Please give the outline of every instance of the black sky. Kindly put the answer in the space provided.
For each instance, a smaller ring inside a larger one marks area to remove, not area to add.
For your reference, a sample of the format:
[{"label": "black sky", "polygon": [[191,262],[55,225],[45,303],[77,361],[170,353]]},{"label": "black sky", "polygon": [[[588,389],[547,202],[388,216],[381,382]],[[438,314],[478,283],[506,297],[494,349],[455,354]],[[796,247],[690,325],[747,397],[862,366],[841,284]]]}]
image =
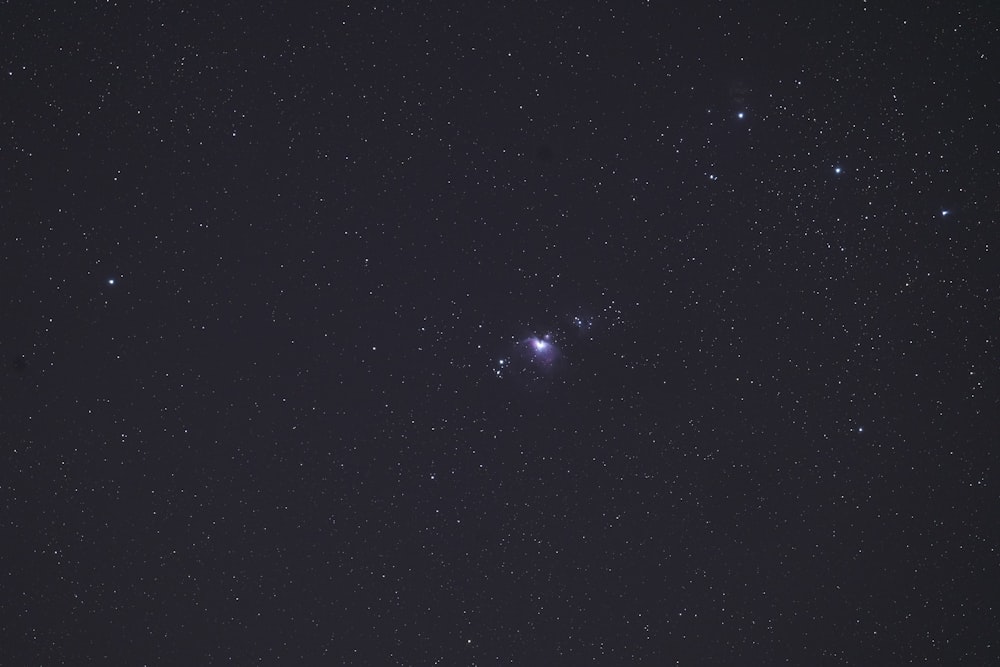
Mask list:
[{"label": "black sky", "polygon": [[305,8],[299,3],[10,3],[0,8],[0,446],[0,664],[603,665],[993,665],[1000,654],[998,516],[998,273],[998,10],[987,2],[709,3],[413,3]]}]

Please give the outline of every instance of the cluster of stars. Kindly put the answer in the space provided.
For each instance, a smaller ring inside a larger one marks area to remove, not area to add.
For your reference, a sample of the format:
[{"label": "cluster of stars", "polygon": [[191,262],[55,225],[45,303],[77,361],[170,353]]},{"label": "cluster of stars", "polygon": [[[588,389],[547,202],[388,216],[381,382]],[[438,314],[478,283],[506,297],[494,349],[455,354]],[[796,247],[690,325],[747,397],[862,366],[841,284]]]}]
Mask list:
[{"label": "cluster of stars", "polygon": [[[521,339],[517,338],[510,355],[498,357],[492,370],[496,377],[501,378],[510,372],[534,371],[547,374],[557,370],[563,360],[563,350],[556,334],[551,331],[543,334],[533,334]],[[598,320],[594,316],[583,311],[566,317],[565,325],[561,332],[563,338],[591,339],[592,331]],[[620,321],[620,313],[613,305],[604,309],[604,315],[611,313]]]}]

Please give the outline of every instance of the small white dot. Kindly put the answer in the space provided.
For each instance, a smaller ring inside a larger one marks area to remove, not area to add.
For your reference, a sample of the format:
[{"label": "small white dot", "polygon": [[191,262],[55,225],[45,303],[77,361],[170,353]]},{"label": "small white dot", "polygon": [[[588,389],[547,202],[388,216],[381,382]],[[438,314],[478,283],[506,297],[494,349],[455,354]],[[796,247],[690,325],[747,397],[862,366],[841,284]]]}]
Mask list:
[{"label": "small white dot", "polygon": [[745,113],[743,112],[739,112],[736,116],[740,119],[744,119],[745,117]]},{"label": "small white dot", "polygon": [[839,167],[835,167],[834,172],[839,175],[840,174],[843,172],[842,168],[838,166]]},{"label": "small white dot", "polygon": [[109,285],[114,285],[115,283],[115,279],[113,278],[111,278],[107,281]]},{"label": "small white dot", "polygon": [[950,210],[942,210],[941,213],[942,217],[945,217],[951,214]]}]

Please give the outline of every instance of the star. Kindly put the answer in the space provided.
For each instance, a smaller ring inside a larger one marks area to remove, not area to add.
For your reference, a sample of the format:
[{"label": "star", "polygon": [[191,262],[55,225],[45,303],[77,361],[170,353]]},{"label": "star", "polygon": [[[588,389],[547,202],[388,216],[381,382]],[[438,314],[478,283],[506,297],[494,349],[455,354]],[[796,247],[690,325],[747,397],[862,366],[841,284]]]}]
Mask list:
[{"label": "star", "polygon": [[585,315],[572,316],[572,325],[579,334],[586,335],[594,325],[594,320],[592,317]]}]

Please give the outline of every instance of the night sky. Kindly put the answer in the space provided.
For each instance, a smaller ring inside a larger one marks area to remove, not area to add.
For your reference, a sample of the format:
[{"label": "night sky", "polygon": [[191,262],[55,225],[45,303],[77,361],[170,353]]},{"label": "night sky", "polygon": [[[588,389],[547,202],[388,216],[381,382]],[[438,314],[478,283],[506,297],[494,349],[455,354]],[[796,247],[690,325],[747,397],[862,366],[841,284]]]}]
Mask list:
[{"label": "night sky", "polygon": [[1000,10],[992,1],[856,2],[405,3],[304,8],[300,3],[5,3],[0,19],[0,665],[806,665],[999,664],[1000,637],[1000,445],[998,223],[1000,212]]}]

